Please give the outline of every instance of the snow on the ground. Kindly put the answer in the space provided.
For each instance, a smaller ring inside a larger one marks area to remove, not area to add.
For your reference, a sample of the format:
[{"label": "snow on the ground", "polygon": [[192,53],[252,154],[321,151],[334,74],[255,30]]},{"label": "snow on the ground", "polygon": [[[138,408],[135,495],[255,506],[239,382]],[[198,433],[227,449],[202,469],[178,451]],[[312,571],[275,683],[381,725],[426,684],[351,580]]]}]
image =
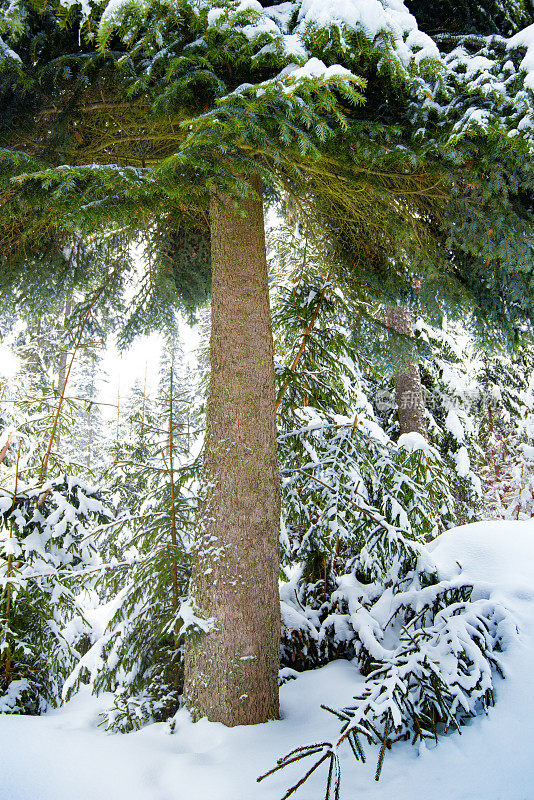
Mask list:
[{"label": "snow on the ground", "polygon": [[[185,712],[180,712],[175,735],[169,735],[164,724],[155,724],[130,735],[107,735],[98,728],[98,713],[105,701],[82,692],[63,708],[39,718],[8,716],[0,717],[0,800],[278,800],[295,779],[303,774],[305,761],[258,784],[255,777],[273,766],[277,758],[299,744],[328,739],[337,731],[336,719],[320,709],[321,702],[335,707],[346,704],[357,688],[358,676],[349,662],[337,661],[322,669],[305,673],[281,688],[282,720],[259,726],[229,729],[203,720],[193,726]],[[521,633],[503,657],[508,679],[498,681],[498,703],[487,717],[477,718],[460,735],[453,734],[440,740],[438,746],[415,748],[403,743],[386,755],[380,783],[373,781],[378,752],[371,752],[366,766],[355,762],[346,753],[343,759],[342,799],[411,800],[416,797],[438,800],[534,800],[534,521],[518,522],[493,521],[474,524],[446,532],[430,546],[441,569],[451,576],[460,570],[507,606],[515,617]],[[303,800],[320,800],[323,796],[324,776],[319,772],[294,796]]]}]

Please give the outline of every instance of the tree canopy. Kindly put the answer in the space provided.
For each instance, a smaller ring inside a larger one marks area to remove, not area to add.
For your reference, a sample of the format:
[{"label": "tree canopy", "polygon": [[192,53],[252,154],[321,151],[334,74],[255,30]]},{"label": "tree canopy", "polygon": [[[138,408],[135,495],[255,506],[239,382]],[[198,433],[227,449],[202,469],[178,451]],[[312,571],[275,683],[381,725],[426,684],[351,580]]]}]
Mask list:
[{"label": "tree canopy", "polygon": [[269,5],[256,2],[206,2],[48,3],[43,6],[22,0],[5,6],[1,17],[0,100],[5,111],[0,124],[0,176],[2,188],[2,284],[19,278],[27,252],[55,249],[73,237],[105,230],[109,244],[142,237],[149,248],[161,302],[178,296],[189,311],[209,292],[209,264],[196,254],[206,243],[208,195],[223,188],[238,199],[250,190],[242,175],[259,173],[266,185],[289,193],[326,224],[343,265],[338,280],[348,273],[366,292],[415,295],[437,308],[445,296],[452,306],[467,296],[484,316],[512,326],[532,316],[532,97],[528,34],[519,30],[533,18],[522,2],[462,3],[452,20],[448,5],[439,3],[431,21],[423,4],[390,2],[297,2]]}]

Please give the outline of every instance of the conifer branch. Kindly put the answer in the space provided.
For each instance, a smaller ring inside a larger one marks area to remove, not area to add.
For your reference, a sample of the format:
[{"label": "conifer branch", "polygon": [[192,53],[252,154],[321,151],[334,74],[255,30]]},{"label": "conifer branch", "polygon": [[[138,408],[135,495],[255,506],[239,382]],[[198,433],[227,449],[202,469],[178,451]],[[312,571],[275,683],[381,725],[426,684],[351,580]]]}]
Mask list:
[{"label": "conifer branch", "polygon": [[[302,335],[302,341],[298,351],[290,367],[290,372],[294,373],[299,362],[307,346],[308,339],[312,332],[316,322],[320,308],[326,294],[329,284],[330,273],[329,272],[324,286],[320,294],[308,327]],[[276,402],[275,410],[278,411],[282,400],[288,388],[290,381],[286,379],[278,395]],[[305,257],[306,259],[306,250]]]},{"label": "conifer branch", "polygon": [[[385,524],[377,518],[368,510],[358,504],[350,498],[346,498],[347,501],[361,512],[367,516],[380,527],[389,533],[393,527]],[[315,476],[299,468],[296,471],[315,481],[330,491],[333,491],[332,487],[322,481]]]}]

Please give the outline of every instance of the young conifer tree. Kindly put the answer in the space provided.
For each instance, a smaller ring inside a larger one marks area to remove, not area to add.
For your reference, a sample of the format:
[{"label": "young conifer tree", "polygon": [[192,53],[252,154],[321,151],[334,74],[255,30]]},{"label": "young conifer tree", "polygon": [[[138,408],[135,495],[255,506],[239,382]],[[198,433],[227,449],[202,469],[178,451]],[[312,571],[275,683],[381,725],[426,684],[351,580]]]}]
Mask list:
[{"label": "young conifer tree", "polygon": [[183,634],[194,619],[188,596],[189,568],[189,549],[192,537],[196,499],[194,489],[198,482],[198,471],[187,450],[187,418],[191,396],[182,365],[179,341],[170,337],[163,355],[157,397],[153,397],[147,384],[136,383],[123,399],[118,435],[110,444],[106,481],[122,514],[109,526],[105,526],[100,539],[101,551],[107,561],[118,562],[120,568],[104,571],[101,581],[103,596],[114,598],[113,613],[103,633],[92,640],[92,646],[79,662],[69,681],[68,691],[77,688],[80,679],[87,679],[96,691],[114,691],[113,702],[103,714],[107,729],[123,732],[133,730],[150,721],[165,720],[177,710],[183,690]]},{"label": "young conifer tree", "polygon": [[[35,372],[35,356],[41,353],[33,345],[29,363],[19,358],[20,371],[2,384],[0,391],[2,406],[3,444],[0,461],[0,626],[0,713],[37,713],[60,702],[62,685],[78,658],[88,624],[83,612],[83,592],[102,567],[93,536],[100,523],[109,523],[113,515],[97,490],[75,475],[80,466],[68,458],[67,438],[75,435],[75,417],[72,403],[60,403],[57,391],[49,386],[55,371]],[[14,353],[28,354],[27,339],[19,334],[19,348],[11,341]],[[57,363],[55,349],[37,361],[41,367]],[[44,316],[42,332],[46,339],[48,317]],[[58,449],[59,434],[63,445]]]}]

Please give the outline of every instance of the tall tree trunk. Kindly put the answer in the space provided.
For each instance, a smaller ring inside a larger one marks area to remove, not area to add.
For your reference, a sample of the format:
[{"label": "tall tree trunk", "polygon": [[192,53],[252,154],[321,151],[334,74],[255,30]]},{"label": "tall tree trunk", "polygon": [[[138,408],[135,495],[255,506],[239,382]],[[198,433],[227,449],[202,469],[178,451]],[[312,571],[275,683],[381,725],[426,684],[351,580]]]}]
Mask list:
[{"label": "tall tree trunk", "polygon": [[390,329],[406,338],[401,339],[397,336],[392,336],[392,346],[395,364],[397,370],[395,374],[395,391],[401,435],[406,433],[417,432],[428,438],[428,433],[425,415],[424,398],[419,367],[415,359],[414,346],[408,339],[414,336],[412,314],[408,309],[402,306],[387,308],[387,324]]},{"label": "tall tree trunk", "polygon": [[[278,676],[280,645],[280,612],[278,586],[279,558],[278,546],[280,503],[276,447],[275,382],[262,201],[252,194],[243,205],[247,215],[243,218],[227,198],[212,197],[211,210],[212,284],[211,377],[204,456],[204,498],[200,509],[197,539],[193,553],[192,594],[201,617],[213,620],[213,630],[187,641],[185,665],[185,700],[195,720],[203,716],[230,725],[254,724],[278,717]],[[251,185],[261,198],[261,184],[253,178]]]}]

